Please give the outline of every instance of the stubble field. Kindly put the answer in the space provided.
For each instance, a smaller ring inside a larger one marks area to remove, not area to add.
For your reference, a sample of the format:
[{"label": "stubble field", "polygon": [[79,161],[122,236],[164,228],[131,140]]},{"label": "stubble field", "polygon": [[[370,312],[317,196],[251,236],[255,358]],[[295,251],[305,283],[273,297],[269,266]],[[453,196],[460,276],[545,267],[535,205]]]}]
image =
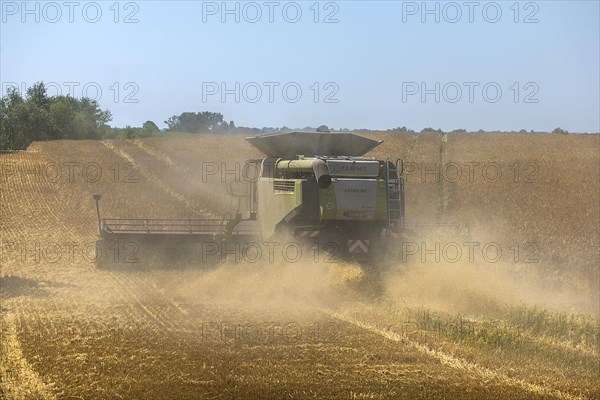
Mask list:
[{"label": "stubble field", "polygon": [[117,270],[97,270],[92,260],[97,224],[92,194],[101,193],[102,215],[129,217],[219,217],[234,213],[240,203],[229,195],[225,182],[244,178],[243,160],[261,156],[239,136],[202,135],[122,141],[64,141],[33,143],[27,151],[0,155],[0,282],[2,337],[0,348],[0,397],[19,399],[124,398],[176,398],[487,399],[552,399],[599,398],[600,260],[600,141],[598,136],[494,134],[367,134],[385,142],[369,155],[405,161],[408,230],[388,268],[377,275],[351,263],[289,262],[280,254],[254,262],[230,256],[216,267],[150,271],[135,263]]}]

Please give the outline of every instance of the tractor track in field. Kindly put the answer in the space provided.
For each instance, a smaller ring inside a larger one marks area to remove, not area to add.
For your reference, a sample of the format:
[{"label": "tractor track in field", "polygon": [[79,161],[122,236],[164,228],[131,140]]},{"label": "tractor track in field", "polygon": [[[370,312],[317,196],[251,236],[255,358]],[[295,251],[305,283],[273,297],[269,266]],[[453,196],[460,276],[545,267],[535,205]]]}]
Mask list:
[{"label": "tractor track in field", "polygon": [[[196,200],[191,199],[185,195],[175,190],[160,178],[145,165],[141,163],[122,146],[118,147],[107,141],[103,141],[102,144],[121,158],[135,166],[141,175],[145,177],[150,182],[173,199],[182,205],[187,211],[194,211],[197,215],[201,215],[207,217],[215,218],[216,217],[205,208],[198,204]],[[150,153],[145,153],[160,162],[162,162]],[[145,152],[145,150],[137,146],[133,147]]]},{"label": "tractor track in field", "polygon": [[[203,209],[206,215],[212,218],[218,218],[219,212],[231,213],[231,210],[224,208],[224,204],[230,204],[232,200],[229,193],[224,192],[223,182],[209,180],[202,165],[200,173],[190,168],[183,164],[177,162],[160,150],[146,144],[139,140],[133,140],[132,144],[137,150],[142,151],[144,155],[152,157],[166,169],[170,169],[177,176],[200,176],[200,182],[196,177],[191,186],[187,186],[187,181],[185,189],[196,200],[190,200],[190,196],[186,195],[175,189],[170,185],[165,185],[170,187],[173,192],[180,194],[190,201],[194,201],[199,204],[204,205]],[[157,178],[164,184],[166,179]],[[243,177],[236,177],[237,180]],[[212,168],[215,163],[211,163]]]},{"label": "tractor track in field", "polygon": [[50,400],[56,399],[53,392],[53,384],[41,379],[32,367],[23,354],[18,336],[17,318],[11,311],[4,316],[1,331],[0,351],[5,357],[0,365],[0,394],[3,393],[15,399],[21,399],[38,398]]},{"label": "tractor track in field", "polygon": [[147,320],[151,321],[153,326],[163,334],[168,336],[174,333],[189,333],[192,329],[185,321],[186,313],[181,307],[174,306],[174,302],[160,294],[156,287],[150,286],[147,282],[136,276],[125,276],[119,273],[109,272],[111,278],[119,287],[119,294],[123,300],[132,310],[136,309],[145,316]]},{"label": "tractor track in field", "polygon": [[157,331],[170,330],[167,322],[162,320],[161,317],[156,309],[156,306],[147,302],[142,302],[135,292],[137,289],[137,285],[133,285],[131,280],[123,278],[114,273],[109,272],[111,278],[119,287],[118,294],[131,311],[136,311],[145,317]]},{"label": "tractor track in field", "polygon": [[[564,351],[586,357],[599,359],[600,354],[597,349],[594,348],[587,345],[576,344],[571,341],[564,341],[566,340],[559,341],[550,336],[542,335],[535,336],[533,335],[526,335],[527,340],[540,346]],[[491,321],[480,318],[464,318],[465,321],[480,324],[488,323]],[[506,330],[511,329],[507,327]]]},{"label": "tractor track in field", "polygon": [[584,397],[576,396],[570,394],[559,390],[528,382],[522,379],[513,378],[498,370],[484,367],[460,357],[455,356],[440,350],[410,339],[407,336],[362,320],[355,316],[351,316],[337,311],[322,309],[321,311],[326,315],[344,322],[349,323],[367,331],[374,333],[392,341],[407,345],[419,352],[425,354],[454,369],[477,375],[487,380],[491,379],[506,385],[518,387],[534,394],[549,396],[563,400],[584,400]]},{"label": "tractor track in field", "polygon": [[[585,399],[584,397],[573,395],[569,393],[508,375],[501,370],[485,367],[461,357],[413,340],[404,335],[384,327],[377,323],[369,322],[343,312],[324,309],[319,310],[327,317],[351,324],[361,329],[378,335],[388,340],[406,345],[413,349],[454,369],[478,376],[486,380],[492,380],[502,384],[522,389],[535,395],[567,400]],[[173,334],[194,333],[194,324],[184,322],[189,313],[185,307],[160,293],[161,289],[152,280],[153,274],[143,278],[136,273],[124,275],[119,273],[110,272],[111,277],[119,287],[119,293],[130,307],[133,313],[142,315],[146,322],[150,322],[153,326],[152,331],[156,334],[172,337]],[[368,309],[371,305],[361,302],[361,306]]]},{"label": "tractor track in field", "polygon": [[[194,333],[196,326],[192,323],[186,322],[189,311],[185,307],[161,294],[159,286],[152,282],[153,274],[143,278],[134,273],[125,275],[120,273],[110,272],[110,277],[118,286],[118,292],[129,310],[128,317],[136,320],[139,327],[151,328],[146,334],[158,335],[170,338],[174,335]],[[584,398],[542,385],[530,382],[526,380],[510,376],[500,370],[483,366],[439,349],[413,340],[404,335],[384,327],[377,323],[369,322],[343,312],[321,309],[319,311],[329,318],[353,325],[362,330],[376,334],[386,339],[409,347],[456,370],[472,375],[476,375],[487,381],[491,380],[503,385],[519,388],[538,396],[569,400],[585,399]],[[361,301],[361,306],[367,308],[371,306]]]},{"label": "tractor track in field", "polygon": [[[46,181],[41,171],[45,164],[40,154],[36,154],[35,157],[26,157],[26,153],[18,153],[14,162],[17,166],[14,175],[8,176],[3,176],[3,180],[0,190],[0,199],[2,199],[2,205],[0,209],[2,220],[15,221],[6,227],[8,236],[18,237],[19,228],[23,228],[17,221],[23,222],[23,216],[27,215],[26,222],[43,231],[56,224],[61,222],[57,210],[53,205],[61,203],[56,191],[52,190],[52,184]],[[39,197],[34,196],[36,193]]]},{"label": "tractor track in field", "polygon": [[159,160],[168,167],[173,169],[190,177],[192,171],[188,168],[175,162],[167,155],[158,150],[146,145],[142,141],[138,140],[133,140],[132,144]]}]

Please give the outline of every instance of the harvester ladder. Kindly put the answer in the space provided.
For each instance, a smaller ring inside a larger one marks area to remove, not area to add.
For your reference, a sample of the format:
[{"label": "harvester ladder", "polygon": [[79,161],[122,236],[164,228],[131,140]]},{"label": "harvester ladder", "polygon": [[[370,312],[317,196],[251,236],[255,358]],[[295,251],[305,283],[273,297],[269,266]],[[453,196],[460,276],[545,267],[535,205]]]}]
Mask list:
[{"label": "harvester ladder", "polygon": [[402,227],[403,211],[402,203],[403,197],[403,183],[401,177],[399,176],[397,168],[390,168],[391,164],[387,159],[385,168],[386,174],[387,196],[387,224],[388,230],[397,230]]}]

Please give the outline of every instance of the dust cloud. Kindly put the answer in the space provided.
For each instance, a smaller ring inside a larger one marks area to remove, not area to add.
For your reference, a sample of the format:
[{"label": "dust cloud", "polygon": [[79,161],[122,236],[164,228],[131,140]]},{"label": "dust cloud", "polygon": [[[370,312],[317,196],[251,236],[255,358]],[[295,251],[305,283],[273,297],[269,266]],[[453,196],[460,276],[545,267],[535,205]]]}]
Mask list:
[{"label": "dust cloud", "polygon": [[233,308],[295,310],[301,308],[306,310],[340,306],[357,301],[388,300],[405,307],[425,307],[452,314],[483,315],[513,306],[537,307],[555,312],[600,316],[598,293],[575,283],[549,279],[547,267],[542,263],[528,264],[511,263],[505,260],[491,263],[481,259],[462,259],[457,262],[439,261],[422,262],[420,257],[403,259],[396,254],[373,265],[350,262],[315,262],[309,258],[293,264],[284,260],[262,261],[258,263],[226,261],[206,270],[185,269],[160,275],[160,287],[171,297],[190,303]]},{"label": "dust cloud", "polygon": [[559,284],[549,279],[543,264],[525,266],[513,263],[502,261],[493,264],[482,261],[461,260],[454,263],[442,260],[438,262],[425,262],[415,260],[403,264],[398,262],[384,274],[383,281],[386,296],[396,303],[408,307],[426,307],[453,314],[481,314],[504,307],[519,306],[544,308],[554,312],[579,313],[600,317],[598,293],[574,284],[563,283]]},{"label": "dust cloud", "polygon": [[281,261],[259,263],[237,262],[226,262],[211,270],[205,271],[187,271],[178,279],[162,286],[174,297],[198,304],[247,309],[275,309],[279,310],[316,309],[336,304],[352,296],[356,288],[365,278],[365,272],[358,264],[342,263],[306,262],[289,263]]}]

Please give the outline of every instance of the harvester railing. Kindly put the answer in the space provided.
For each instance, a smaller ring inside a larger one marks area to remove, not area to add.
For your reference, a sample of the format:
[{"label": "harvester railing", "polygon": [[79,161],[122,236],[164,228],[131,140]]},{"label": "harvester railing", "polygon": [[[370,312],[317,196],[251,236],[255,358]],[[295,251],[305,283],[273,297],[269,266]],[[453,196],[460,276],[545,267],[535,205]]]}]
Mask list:
[{"label": "harvester railing", "polygon": [[139,218],[103,218],[101,221],[101,231],[112,233],[160,234],[220,234],[225,232],[226,224],[222,219],[193,219],[189,218],[181,219],[161,219]]}]

